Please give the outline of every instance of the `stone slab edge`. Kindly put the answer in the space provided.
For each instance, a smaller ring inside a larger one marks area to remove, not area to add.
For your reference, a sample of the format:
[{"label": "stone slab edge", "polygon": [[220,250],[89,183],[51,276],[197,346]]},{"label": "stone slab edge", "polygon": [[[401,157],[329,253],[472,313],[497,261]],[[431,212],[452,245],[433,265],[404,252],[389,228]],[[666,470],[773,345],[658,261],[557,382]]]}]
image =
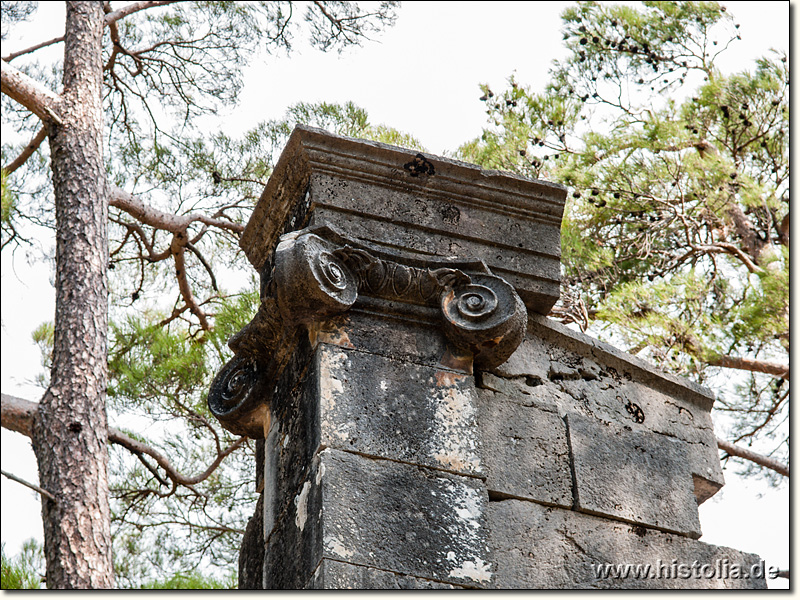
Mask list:
[{"label": "stone slab edge", "polygon": [[[684,378],[661,371],[651,364],[581,332],[575,331],[547,317],[529,312],[528,334],[538,335],[549,341],[553,341],[560,345],[571,349],[587,358],[613,366],[622,366],[634,372],[636,381],[653,386],[668,394],[682,397],[708,412],[712,409],[715,399],[713,392],[708,388]],[[573,343],[564,344],[564,338]]]},{"label": "stone slab edge", "polygon": [[[463,202],[473,202],[501,211],[505,208],[512,213],[560,226],[567,191],[565,187],[549,182],[528,179],[504,172],[482,169],[478,166],[434,155],[425,156],[436,164],[435,185],[429,185],[429,178],[404,176],[403,165],[414,160],[416,151],[371,141],[360,140],[332,134],[320,129],[297,125],[289,140],[240,239],[240,245],[255,268],[260,269],[277,241],[292,204],[303,195],[309,181],[311,166],[323,171],[338,170],[327,162],[333,156],[338,155],[346,158],[349,170],[339,169],[343,175],[355,176],[349,171],[357,164],[360,178],[366,177],[381,186],[394,185],[413,193],[429,195],[438,195]],[[315,163],[313,154],[318,151],[326,152],[326,163]]]},{"label": "stone slab edge", "polygon": [[[382,589],[474,589],[449,582],[422,578],[402,573],[380,569],[363,565],[359,565],[326,557],[322,560],[304,589]],[[349,585],[339,585],[345,583]]]}]

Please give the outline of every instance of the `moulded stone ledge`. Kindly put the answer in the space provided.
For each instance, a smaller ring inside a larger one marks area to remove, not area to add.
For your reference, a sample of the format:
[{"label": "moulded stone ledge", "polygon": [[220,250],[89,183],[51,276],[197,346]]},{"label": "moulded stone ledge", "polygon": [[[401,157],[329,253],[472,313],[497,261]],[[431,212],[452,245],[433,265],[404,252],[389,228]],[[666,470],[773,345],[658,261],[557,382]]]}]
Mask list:
[{"label": "moulded stone ledge", "polygon": [[383,144],[343,137],[310,127],[298,126],[291,136],[239,241],[254,268],[265,274],[281,233],[327,221],[349,234],[389,248],[400,248],[418,255],[480,259],[515,287],[529,309],[546,315],[559,296],[560,268],[560,227],[566,195],[564,186],[484,169],[466,163]]},{"label": "moulded stone ledge", "polygon": [[621,428],[643,433],[656,433],[683,446],[694,483],[694,495],[698,505],[712,496],[725,484],[710,413],[713,397],[708,390],[681,378],[659,372],[655,367],[589,337],[566,328],[546,318],[534,315],[529,320],[528,333],[516,352],[503,364],[489,372],[477,374],[479,385],[521,405],[554,406],[562,417],[570,413],[581,414],[600,423],[612,423]]}]

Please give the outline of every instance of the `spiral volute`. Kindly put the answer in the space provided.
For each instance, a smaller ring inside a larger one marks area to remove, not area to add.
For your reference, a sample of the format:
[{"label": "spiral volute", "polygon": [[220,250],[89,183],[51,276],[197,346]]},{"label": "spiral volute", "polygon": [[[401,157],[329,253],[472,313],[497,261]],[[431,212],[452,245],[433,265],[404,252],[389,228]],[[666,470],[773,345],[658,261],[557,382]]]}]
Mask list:
[{"label": "spiral volute", "polygon": [[489,368],[500,364],[505,361],[521,342],[525,329],[526,313],[524,305],[513,287],[501,278],[490,275],[470,275],[471,282],[446,289],[441,297],[441,307],[446,335],[459,351],[472,353],[475,365],[481,368]]}]

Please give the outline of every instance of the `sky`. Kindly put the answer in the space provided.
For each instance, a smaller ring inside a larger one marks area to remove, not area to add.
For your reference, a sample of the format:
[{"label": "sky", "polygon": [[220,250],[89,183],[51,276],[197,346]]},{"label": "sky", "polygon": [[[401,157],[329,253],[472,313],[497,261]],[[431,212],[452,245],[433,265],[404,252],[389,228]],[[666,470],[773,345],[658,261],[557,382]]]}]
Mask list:
[{"label": "sky", "polygon": [[[274,56],[256,61],[248,67],[238,109],[222,118],[220,124],[228,134],[238,134],[264,120],[281,118],[288,107],[297,102],[354,102],[368,111],[372,124],[385,124],[415,136],[432,154],[445,154],[479,135],[486,123],[485,106],[479,99],[481,82],[499,91],[512,73],[521,84],[542,88],[552,60],[563,56],[559,14],[569,2],[404,2],[395,26],[359,48],[327,54],[298,45],[291,57]],[[756,480],[742,480],[731,466],[725,471],[727,487],[700,507],[703,541],[760,554],[768,565],[789,568],[789,485],[776,489]],[[13,257],[2,254],[2,359],[0,371],[3,392],[37,401],[43,392],[31,383],[40,368],[40,352],[31,340],[30,332],[43,321],[52,319],[54,300],[52,265],[18,253]],[[755,58],[766,53],[770,47],[789,50],[789,2],[723,2],[739,23],[743,40],[729,50],[720,65],[725,72],[753,68]],[[16,554],[25,538],[42,536],[39,499],[33,491],[2,477],[2,538],[8,554]],[[63,34],[63,10],[60,3],[42,3],[34,25],[20,29],[20,40],[4,43],[2,54]],[[26,437],[2,430],[2,469],[32,482],[37,480],[35,458]],[[772,580],[769,587],[788,587],[788,580]],[[43,248],[52,247],[52,240],[42,236]]]}]

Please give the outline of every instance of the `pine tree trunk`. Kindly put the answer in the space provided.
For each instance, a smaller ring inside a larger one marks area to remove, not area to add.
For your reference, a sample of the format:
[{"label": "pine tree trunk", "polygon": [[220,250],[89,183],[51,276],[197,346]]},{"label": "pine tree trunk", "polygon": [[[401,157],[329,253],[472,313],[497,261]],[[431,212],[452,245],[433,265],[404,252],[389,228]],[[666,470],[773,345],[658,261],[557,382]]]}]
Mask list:
[{"label": "pine tree trunk", "polygon": [[56,303],[54,347],[50,386],[43,398],[33,428],[33,445],[38,461],[40,485],[55,496],[57,501],[42,499],[47,588],[108,588],[114,585],[112,562],[108,486],[107,421],[105,403],[107,379],[107,265],[108,259],[107,214],[108,187],[102,153],[102,43],[104,20],[102,1],[67,2],[63,93],[58,112],[64,123],[51,125],[49,133],[56,211]]}]

